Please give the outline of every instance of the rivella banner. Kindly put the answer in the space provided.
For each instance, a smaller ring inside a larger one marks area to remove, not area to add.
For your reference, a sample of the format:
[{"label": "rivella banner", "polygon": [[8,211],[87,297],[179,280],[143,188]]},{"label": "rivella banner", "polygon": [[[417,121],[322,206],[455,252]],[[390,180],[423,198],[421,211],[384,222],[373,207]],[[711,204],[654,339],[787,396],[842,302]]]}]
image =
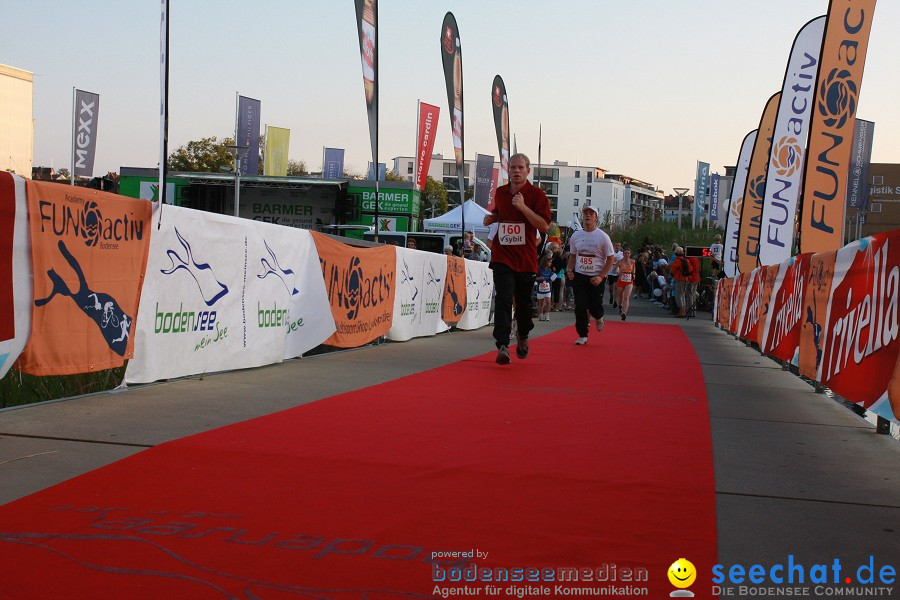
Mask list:
[{"label": "rivella banner", "polygon": [[359,347],[385,335],[391,327],[396,289],[396,247],[391,245],[368,248],[351,247],[321,234],[312,232],[319,256],[321,271],[324,278],[328,300],[336,328],[335,333],[323,343],[343,348]]},{"label": "rivella banner", "polygon": [[494,288],[492,273],[487,263],[473,260],[465,260],[466,280],[466,308],[457,324],[457,328],[465,330],[477,329],[488,325],[490,321],[491,300]]},{"label": "rivella banner", "polygon": [[133,357],[133,334],[150,241],[151,202],[81,187],[63,186],[48,182],[26,181],[26,190],[29,213],[34,281],[31,338],[16,367],[32,375],[62,375],[91,372],[117,367]]},{"label": "rivella banner", "polygon": [[500,157],[499,185],[504,185],[509,181],[508,168],[510,153],[510,135],[508,101],[505,85],[500,75],[496,75],[492,83],[491,100],[495,129]]},{"label": "rivella banner", "polygon": [[822,47],[822,59],[816,83],[816,101],[811,122],[799,225],[800,252],[825,252],[842,247],[846,193],[856,110],[859,97],[876,0],[831,0]]},{"label": "rivella banner", "polygon": [[97,129],[99,114],[99,94],[84,91],[76,89],[75,93],[73,123],[73,145],[72,149],[73,163],[73,177],[84,177],[89,178],[93,177],[93,171],[97,142]]},{"label": "rivella banner", "polygon": [[427,180],[438,125],[440,109],[436,106],[420,102],[419,109],[416,155],[416,183],[417,189],[424,191]]},{"label": "rivella banner", "polygon": [[746,181],[741,209],[739,236],[737,248],[737,264],[740,273],[748,273],[758,266],[762,210],[765,192],[768,165],[776,116],[782,92],[777,92],[768,100],[760,122]]},{"label": "rivella banner", "polygon": [[732,189],[727,207],[724,242],[723,259],[723,265],[726,276],[730,278],[737,274],[737,249],[740,227],[741,212],[745,187],[752,154],[758,130],[753,130],[745,136],[740,148]]},{"label": "rivella banner", "polygon": [[759,262],[763,265],[773,265],[783,262],[793,255],[795,232],[795,217],[800,197],[804,163],[814,102],[814,84],[819,62],[826,17],[822,16],[808,22],[796,36],[786,68],[780,103],[775,123],[773,143],[769,161],[767,180],[761,217],[762,221],[759,254]]},{"label": "rivella banner", "polygon": [[396,247],[396,264],[397,282],[391,327],[387,334],[388,339],[395,341],[405,341],[415,337],[434,335],[448,329],[441,318],[441,311],[447,267],[446,255],[398,247]]},{"label": "rivella banner", "polygon": [[4,377],[23,350],[30,335],[33,293],[32,286],[32,272],[25,179],[6,172],[0,172],[0,380]]},{"label": "rivella banner", "polygon": [[[125,377],[126,383],[141,383],[196,374],[254,367],[280,362],[283,358],[295,356],[325,340],[333,330],[334,324],[328,320],[329,311],[315,251],[309,232],[262,222],[177,207],[168,207],[161,228],[153,230],[144,289],[135,342],[135,358],[129,362]],[[287,339],[305,338],[288,349]]]},{"label": "rivella banner", "polygon": [[808,279],[811,254],[800,254],[772,267],[778,270],[768,301],[768,312],[760,341],[760,348],[762,353],[798,366],[799,360],[800,332],[804,316],[804,289]]},{"label": "rivella banner", "polygon": [[859,239],[836,251],[833,274],[830,283],[824,322],[815,352],[821,357],[816,366],[816,380],[841,395],[887,419],[898,421],[900,406],[892,407],[886,395],[900,348],[900,243],[900,230]]}]

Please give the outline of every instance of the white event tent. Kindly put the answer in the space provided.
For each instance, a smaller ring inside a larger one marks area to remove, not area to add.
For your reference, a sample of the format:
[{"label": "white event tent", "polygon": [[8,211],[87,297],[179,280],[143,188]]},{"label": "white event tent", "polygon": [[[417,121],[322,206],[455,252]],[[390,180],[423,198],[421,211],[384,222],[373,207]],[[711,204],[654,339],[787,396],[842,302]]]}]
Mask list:
[{"label": "white event tent", "polygon": [[[462,207],[458,206],[443,215],[429,219],[425,219],[423,224],[425,231],[432,231],[446,233],[460,232]],[[475,201],[470,199],[465,202],[465,227],[466,231],[471,231],[477,234],[488,234],[488,227],[483,225],[484,216],[491,214],[487,210],[480,206]]]}]

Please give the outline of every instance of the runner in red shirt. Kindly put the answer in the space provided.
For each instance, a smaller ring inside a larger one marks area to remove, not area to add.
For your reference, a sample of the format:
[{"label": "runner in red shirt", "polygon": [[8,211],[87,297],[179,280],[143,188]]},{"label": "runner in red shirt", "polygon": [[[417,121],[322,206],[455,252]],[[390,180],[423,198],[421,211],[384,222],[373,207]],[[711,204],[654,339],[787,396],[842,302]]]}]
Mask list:
[{"label": "runner in red shirt", "polygon": [[509,351],[513,296],[516,300],[517,341],[516,354],[522,360],[529,354],[528,335],[534,326],[531,309],[531,293],[538,269],[537,258],[536,231],[547,232],[552,216],[546,194],[539,188],[528,182],[527,177],[530,172],[530,161],[526,155],[519,153],[512,156],[509,161],[510,182],[496,190],[493,211],[482,220],[485,227],[498,222],[498,231],[493,242],[490,267],[493,273],[496,296],[495,307],[495,324],[493,333],[498,351],[496,362],[502,365],[510,363]]}]

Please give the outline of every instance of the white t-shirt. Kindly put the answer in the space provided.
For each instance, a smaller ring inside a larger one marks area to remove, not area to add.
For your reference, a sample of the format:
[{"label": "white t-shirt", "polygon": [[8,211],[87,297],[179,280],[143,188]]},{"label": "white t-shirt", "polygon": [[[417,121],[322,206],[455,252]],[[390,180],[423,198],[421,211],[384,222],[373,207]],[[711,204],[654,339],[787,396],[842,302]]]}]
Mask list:
[{"label": "white t-shirt", "polygon": [[583,229],[574,232],[570,238],[569,242],[571,254],[575,256],[575,263],[574,272],[590,276],[600,275],[607,261],[612,259],[614,250],[611,240],[605,232],[598,228],[590,232]]},{"label": "white t-shirt", "polygon": [[614,264],[609,273],[610,276],[618,276],[620,271],[617,263],[624,258],[624,252],[620,250],[614,253]]},{"label": "white t-shirt", "polygon": [[714,260],[721,263],[723,249],[723,245],[719,243],[712,243],[709,248],[711,253]]}]

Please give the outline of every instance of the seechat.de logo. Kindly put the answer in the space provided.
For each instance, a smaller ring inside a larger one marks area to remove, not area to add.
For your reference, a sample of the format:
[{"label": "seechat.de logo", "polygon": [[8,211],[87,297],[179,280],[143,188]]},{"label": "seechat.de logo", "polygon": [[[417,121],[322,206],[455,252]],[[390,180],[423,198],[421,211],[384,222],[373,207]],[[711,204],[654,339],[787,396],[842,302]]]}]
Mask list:
[{"label": "seechat.de logo", "polygon": [[672,585],[678,589],[670,593],[670,597],[694,597],[693,593],[687,589],[695,582],[697,575],[696,569],[692,563],[684,558],[678,558],[669,568],[667,572],[668,579]]}]

